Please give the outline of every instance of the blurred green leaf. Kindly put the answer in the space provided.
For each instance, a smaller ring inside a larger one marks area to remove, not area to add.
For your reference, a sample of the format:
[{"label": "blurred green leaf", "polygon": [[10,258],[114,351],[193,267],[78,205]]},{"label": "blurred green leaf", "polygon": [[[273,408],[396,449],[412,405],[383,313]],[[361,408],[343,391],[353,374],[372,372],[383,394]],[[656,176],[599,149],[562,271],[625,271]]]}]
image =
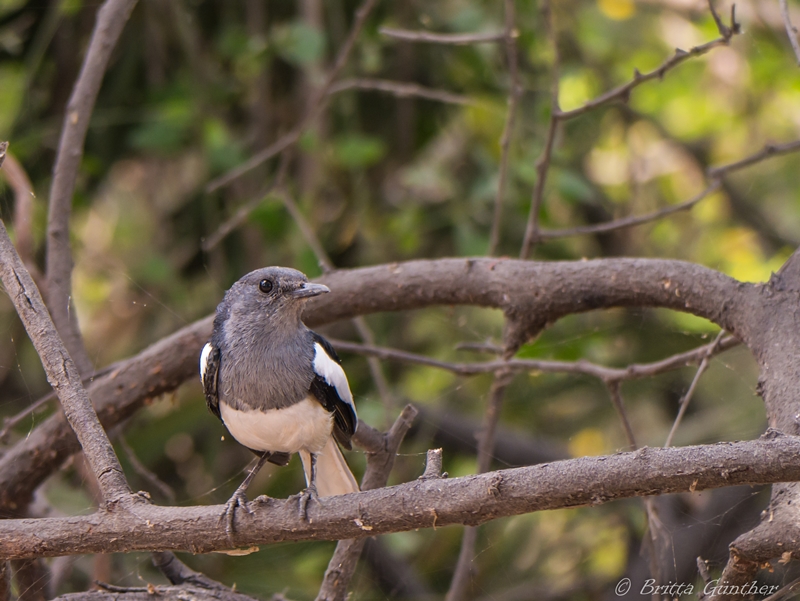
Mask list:
[{"label": "blurred green leaf", "polygon": [[296,21],[290,23],[279,25],[273,28],[270,38],[280,56],[289,62],[301,66],[306,66],[319,61],[323,57],[326,41],[324,34],[301,21]]},{"label": "blurred green leaf", "polygon": [[367,167],[375,164],[385,156],[387,149],[385,143],[380,138],[356,133],[352,133],[338,137],[333,140],[333,157],[336,163],[346,168],[355,169]]}]

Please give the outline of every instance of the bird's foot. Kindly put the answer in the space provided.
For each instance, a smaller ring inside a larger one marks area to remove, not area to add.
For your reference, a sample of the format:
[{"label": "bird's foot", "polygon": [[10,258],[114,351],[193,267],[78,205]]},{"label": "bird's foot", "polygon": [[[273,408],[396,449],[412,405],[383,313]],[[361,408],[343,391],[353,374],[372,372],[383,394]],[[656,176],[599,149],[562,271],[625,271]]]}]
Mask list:
[{"label": "bird's foot", "polygon": [[226,520],[226,534],[230,542],[233,544],[234,524],[235,512],[238,506],[244,509],[247,513],[252,514],[253,512],[248,506],[248,500],[244,491],[245,490],[237,489],[225,505],[224,511],[220,517],[220,521]]},{"label": "bird's foot", "polygon": [[301,520],[308,521],[310,522],[308,515],[308,506],[311,501],[319,502],[319,497],[315,486],[313,485],[308,487],[298,495],[298,504],[299,516]]}]

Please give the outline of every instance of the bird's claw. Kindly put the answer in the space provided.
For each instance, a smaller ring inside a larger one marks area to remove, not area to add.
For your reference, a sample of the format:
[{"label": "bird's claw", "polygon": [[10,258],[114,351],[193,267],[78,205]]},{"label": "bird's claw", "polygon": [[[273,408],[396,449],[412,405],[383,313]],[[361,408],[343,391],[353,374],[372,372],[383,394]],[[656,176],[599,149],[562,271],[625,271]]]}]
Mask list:
[{"label": "bird's claw", "polygon": [[240,490],[237,490],[226,503],[224,511],[220,517],[220,521],[226,520],[226,534],[230,542],[233,543],[234,524],[235,512],[237,507],[240,507],[252,516],[253,512],[248,505],[248,500],[244,491]]},{"label": "bird's claw", "polygon": [[311,485],[298,495],[299,513],[300,520],[308,521],[310,522],[308,515],[308,506],[311,501],[319,502],[319,497],[315,486]]}]

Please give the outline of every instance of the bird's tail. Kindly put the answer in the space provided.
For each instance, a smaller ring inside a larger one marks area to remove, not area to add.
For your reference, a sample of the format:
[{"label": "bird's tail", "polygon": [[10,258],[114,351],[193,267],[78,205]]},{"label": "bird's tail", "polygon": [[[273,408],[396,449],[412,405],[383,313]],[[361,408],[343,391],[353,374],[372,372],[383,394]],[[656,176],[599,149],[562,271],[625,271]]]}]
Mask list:
[{"label": "bird's tail", "polygon": [[[335,440],[331,437],[322,451],[317,457],[317,474],[316,481],[317,491],[320,497],[343,495],[359,491],[359,487],[342,454]],[[305,451],[299,452],[303,465],[307,484],[310,484],[310,478],[311,458],[309,453]]]}]

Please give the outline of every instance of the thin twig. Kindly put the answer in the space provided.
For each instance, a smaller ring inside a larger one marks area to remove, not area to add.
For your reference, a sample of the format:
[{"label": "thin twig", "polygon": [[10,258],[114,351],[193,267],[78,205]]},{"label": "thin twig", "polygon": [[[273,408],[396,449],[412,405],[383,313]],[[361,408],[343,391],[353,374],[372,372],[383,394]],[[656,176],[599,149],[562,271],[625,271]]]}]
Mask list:
[{"label": "thin twig", "polygon": [[273,186],[270,185],[237,209],[235,213],[227,220],[221,224],[212,234],[207,237],[202,239],[201,248],[203,252],[207,253],[215,248],[231,233],[244,223],[253,211],[263,204],[267,199]]},{"label": "thin twig", "polygon": [[[713,0],[708,0],[708,6],[720,34],[723,38],[731,38],[734,32],[731,27],[725,25],[716,10],[714,6]],[[736,26],[735,15],[735,3],[730,10],[732,10],[731,17],[732,26]]]},{"label": "thin twig", "polygon": [[0,560],[0,601],[10,601],[11,585],[11,572],[9,562],[4,560]]},{"label": "thin twig", "polygon": [[547,36],[553,52],[553,62],[551,70],[552,81],[551,98],[551,112],[543,150],[536,162],[537,179],[532,193],[531,202],[524,238],[519,258],[527,259],[533,247],[538,243],[539,223],[539,215],[543,198],[547,175],[552,157],[559,120],[561,113],[559,102],[560,82],[560,61],[558,45],[558,38],[550,0],[545,0],[542,4],[543,21],[545,25]]},{"label": "thin twig", "polygon": [[73,259],[70,243],[70,220],[72,199],[90,119],[105,71],[112,52],[137,0],[107,0],[98,11],[96,23],[87,52],[66,109],[50,188],[46,252],[47,306],[67,349],[82,375],[92,372],[92,365],[81,338],[71,300]]},{"label": "thin twig", "polygon": [[673,438],[684,416],[698,383],[700,378],[707,368],[711,357],[723,338],[725,331],[721,330],[710,347],[700,363],[689,388],[680,402],[679,410],[664,445],[669,448],[672,444]]},{"label": "thin twig", "polygon": [[610,397],[621,421],[631,450],[638,448],[633,430],[629,421],[621,392],[621,380],[613,380],[606,382]]},{"label": "thin twig", "polygon": [[334,266],[329,256],[322,246],[321,242],[308,222],[304,217],[291,194],[284,187],[276,191],[276,195],[282,202],[285,208],[299,229],[306,243],[311,249],[317,259],[317,261],[323,272],[328,272],[333,270]]},{"label": "thin twig", "polygon": [[493,221],[490,236],[489,255],[495,255],[500,241],[503,205],[507,179],[510,144],[512,135],[518,102],[521,91],[520,87],[516,38],[514,0],[504,0],[505,8],[505,24],[504,35],[510,82],[510,88],[507,103],[507,113],[503,131],[500,142],[501,153],[498,177],[498,184],[495,202]]},{"label": "thin twig", "polygon": [[739,32],[738,24],[734,20],[728,36],[721,36],[704,44],[693,47],[687,51],[680,49],[676,49],[674,54],[654,70],[644,73],[634,70],[633,78],[628,82],[610,90],[574,109],[557,113],[557,118],[562,121],[571,119],[614,101],[627,102],[633,89],[649,81],[656,79],[660,80],[671,70],[691,58],[700,56],[719,46],[728,45],[732,35]]},{"label": "thin twig", "polygon": [[67,420],[74,431],[85,453],[106,502],[118,500],[131,492],[114,451],[82,383],[80,375],[61,339],[38,291],[9,238],[4,224],[0,220],[0,278],[20,317],[40,357],[48,379],[58,395]]},{"label": "thin twig", "polygon": [[599,224],[554,230],[539,230],[537,234],[538,240],[553,239],[579,235],[605,233],[638,225],[658,220],[666,216],[693,208],[696,204],[718,189],[721,184],[719,180],[715,179],[702,191],[690,199],[675,205],[671,205],[644,215],[630,216]]},{"label": "thin twig", "polygon": [[19,591],[16,601],[46,601],[46,589],[49,578],[48,569],[42,558],[30,558],[28,559],[12,561],[12,565],[15,588]]},{"label": "thin twig", "polygon": [[[399,447],[412,425],[418,411],[413,406],[407,405],[395,421],[389,431],[383,434],[384,442],[384,450],[380,453],[372,453],[368,455],[367,466],[361,486],[361,490],[370,490],[384,487],[388,481]],[[339,541],[324,576],[316,601],[343,601],[347,595],[347,589],[354,573],[357,562],[363,550],[366,539],[348,539]]]},{"label": "thin twig", "polygon": [[227,220],[220,225],[213,233],[201,242],[201,247],[202,251],[208,253],[219,245],[230,233],[243,224],[253,211],[264,203],[274,189],[283,184],[288,168],[290,161],[290,153],[283,153],[280,165],[276,174],[272,181],[258,194],[252,199],[237,209],[235,213]]},{"label": "thin twig", "polygon": [[708,169],[707,174],[711,180],[707,187],[696,196],[682,203],[674,205],[640,216],[630,216],[600,224],[553,230],[538,230],[537,236],[538,240],[553,239],[579,235],[605,233],[658,220],[668,215],[693,208],[698,202],[722,187],[722,178],[732,172],[748,167],[772,157],[784,155],[800,150],[800,140],[782,144],[768,144],[761,150],[745,158],[735,162]]},{"label": "thin twig", "polygon": [[[300,230],[307,243],[314,253],[323,272],[329,272],[336,268],[315,233],[302,214],[293,198],[284,188],[277,193],[285,207]],[[384,375],[379,361],[373,357],[369,357],[368,363],[372,376],[382,400],[387,417],[394,406],[393,395]],[[363,316],[358,316],[351,320],[363,341],[370,345],[374,345],[374,336]]]},{"label": "thin twig", "polygon": [[[502,32],[479,34],[450,34],[421,31],[415,31],[381,27],[378,32],[388,37],[403,41],[455,45],[465,45],[498,42],[506,39],[506,33]],[[519,34],[515,32],[515,38]]]},{"label": "thin twig", "polygon": [[[483,425],[478,438],[477,474],[488,472],[491,464],[492,452],[495,442],[495,437],[506,389],[513,379],[513,373],[507,370],[501,369],[496,372],[489,395],[489,401],[484,416]],[[469,585],[474,563],[477,538],[477,527],[467,525],[464,530],[459,556],[449,589],[445,597],[445,601],[460,601],[465,598]]]},{"label": "thin twig", "polygon": [[210,182],[205,189],[210,193],[226,185],[275,156],[298,141],[304,131],[323,109],[330,89],[336,79],[346,64],[355,45],[357,39],[369,15],[379,0],[366,0],[356,12],[353,24],[347,38],[340,48],[333,65],[329,71],[322,85],[314,91],[314,95],[309,102],[309,109],[291,131],[284,135],[271,145],[256,154],[245,162]]},{"label": "thin twig", "polygon": [[800,140],[798,140],[782,144],[766,144],[763,149],[745,158],[735,162],[708,169],[708,176],[712,178],[720,178],[728,174],[733,171],[739,170],[771,157],[786,154],[800,150]]},{"label": "thin twig", "polygon": [[792,24],[787,0],[779,0],[780,7],[782,16],[788,37],[794,52],[799,67],[800,65],[800,42],[798,42],[798,29]]},{"label": "thin twig", "polygon": [[125,455],[133,470],[153,486],[157,488],[162,495],[171,503],[175,503],[176,495],[173,489],[159,478],[155,473],[150,470],[144,465],[130,446],[124,436],[121,433],[117,435],[116,439],[125,454]]},{"label": "thin twig", "polygon": [[35,197],[32,184],[25,170],[17,159],[10,153],[6,153],[5,160],[2,164],[2,171],[14,193],[14,214],[13,223],[16,246],[22,260],[36,281],[40,275],[35,263],[34,250],[33,224],[34,202]]},{"label": "thin twig", "polygon": [[427,356],[389,348],[372,346],[335,339],[330,341],[338,350],[443,369],[462,376],[468,376],[487,373],[493,373],[502,368],[518,372],[523,371],[537,371],[547,373],[557,373],[580,374],[594,377],[606,382],[642,379],[701,362],[707,356],[713,356],[723,351],[739,345],[740,341],[731,335],[718,342],[714,342],[683,353],[677,354],[659,361],[645,364],[632,364],[624,368],[613,368],[599,365],[583,360],[573,362],[527,359],[515,359],[470,363],[454,363],[436,360]]},{"label": "thin twig", "polygon": [[[0,443],[6,442],[10,431],[29,416],[42,408],[50,402],[58,398],[55,392],[51,391],[31,404],[27,407],[15,415],[3,419],[3,427],[0,431]],[[94,379],[109,373],[115,369],[118,364],[114,363],[98,370],[86,377],[82,378],[81,382],[85,386],[89,385]]]},{"label": "thin twig", "polygon": [[352,78],[342,80],[331,87],[328,94],[332,94],[355,89],[379,91],[395,95],[400,98],[415,97],[445,103],[461,105],[475,105],[475,101],[467,96],[461,95],[446,91],[430,88],[413,83],[367,78]]}]

